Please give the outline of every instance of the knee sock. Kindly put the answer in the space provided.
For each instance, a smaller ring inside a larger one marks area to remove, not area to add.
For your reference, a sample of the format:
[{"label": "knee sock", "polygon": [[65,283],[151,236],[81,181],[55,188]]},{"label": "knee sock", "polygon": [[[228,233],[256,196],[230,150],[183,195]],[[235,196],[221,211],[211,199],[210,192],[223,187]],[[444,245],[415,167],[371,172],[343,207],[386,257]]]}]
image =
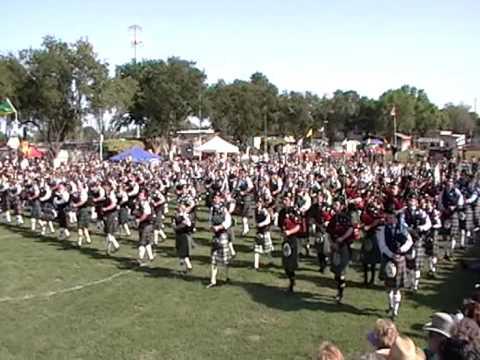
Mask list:
[{"label": "knee sock", "polygon": [[154,258],[153,253],[152,246],[153,245],[149,244],[145,247],[146,249],[147,255],[149,260],[152,261]]}]

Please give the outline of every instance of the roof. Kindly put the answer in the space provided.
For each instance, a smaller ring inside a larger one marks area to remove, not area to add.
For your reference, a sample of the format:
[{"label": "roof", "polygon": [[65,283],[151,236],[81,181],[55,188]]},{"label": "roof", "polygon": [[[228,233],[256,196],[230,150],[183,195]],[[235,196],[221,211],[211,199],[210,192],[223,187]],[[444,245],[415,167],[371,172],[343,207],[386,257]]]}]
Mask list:
[{"label": "roof", "polygon": [[396,132],[398,133],[395,133],[395,136],[401,139],[406,140],[411,140],[412,138],[413,137],[400,133]]},{"label": "roof", "polygon": [[120,161],[130,159],[134,162],[138,163],[147,162],[154,160],[158,160],[161,158],[157,155],[153,154],[138,147],[133,147],[126,150],[110,158],[109,160],[114,161]]},{"label": "roof", "polygon": [[180,130],[176,132],[178,136],[179,135],[197,135],[210,134],[214,134],[216,130],[212,129],[190,129],[188,130]]},{"label": "roof", "polygon": [[199,152],[210,153],[239,153],[239,148],[236,146],[230,143],[218,136],[216,136],[211,139],[205,143],[200,146],[198,146],[195,150]]}]

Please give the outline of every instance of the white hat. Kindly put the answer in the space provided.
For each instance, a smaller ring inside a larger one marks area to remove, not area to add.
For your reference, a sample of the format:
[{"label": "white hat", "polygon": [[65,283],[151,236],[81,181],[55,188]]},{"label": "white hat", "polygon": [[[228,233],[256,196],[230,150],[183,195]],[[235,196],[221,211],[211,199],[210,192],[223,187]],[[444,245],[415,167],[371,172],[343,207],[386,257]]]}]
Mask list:
[{"label": "white hat", "polygon": [[436,313],[432,316],[432,321],[426,324],[423,328],[423,330],[430,332],[436,333],[444,336],[450,339],[453,328],[455,324],[453,317],[449,314],[440,312]]}]

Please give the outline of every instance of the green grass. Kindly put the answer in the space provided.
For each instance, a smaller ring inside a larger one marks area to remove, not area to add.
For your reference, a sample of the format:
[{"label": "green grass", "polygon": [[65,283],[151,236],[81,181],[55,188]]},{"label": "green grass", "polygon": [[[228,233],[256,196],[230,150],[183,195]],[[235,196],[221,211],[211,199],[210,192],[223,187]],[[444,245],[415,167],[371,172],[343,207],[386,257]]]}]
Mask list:
[{"label": "green grass", "polygon": [[[320,275],[313,260],[303,260],[298,282],[297,295],[288,295],[284,291],[287,282],[283,275],[280,259],[275,257],[273,265],[258,273],[251,269],[253,257],[251,249],[253,238],[237,239],[236,246],[239,253],[231,270],[232,284],[205,290],[209,277],[209,252],[210,234],[204,231],[206,214],[202,211],[197,242],[200,246],[193,250],[193,273],[185,278],[177,275],[178,266],[171,231],[167,241],[161,244],[153,264],[145,268],[134,267],[136,249],[134,240],[121,239],[121,250],[109,259],[104,254],[103,238],[95,236],[93,246],[77,249],[73,240],[61,242],[53,238],[33,234],[26,228],[0,226],[0,359],[133,359],[144,360],[163,359],[309,359],[322,340],[333,340],[349,355],[369,350],[365,336],[377,317],[385,316],[386,293],[381,285],[371,290],[362,287],[360,273],[353,268],[349,270],[345,304],[338,306],[334,303],[334,285],[331,274]],[[422,343],[421,327],[433,312],[439,310],[453,311],[472,287],[476,276],[461,271],[452,265],[448,267],[442,265],[439,279],[434,281],[423,280],[420,294],[406,296],[398,323],[400,330]],[[113,275],[118,276],[111,280],[74,291],[47,296],[49,292],[63,290],[107,278]],[[9,301],[5,298],[20,298],[32,294],[30,299]]]}]

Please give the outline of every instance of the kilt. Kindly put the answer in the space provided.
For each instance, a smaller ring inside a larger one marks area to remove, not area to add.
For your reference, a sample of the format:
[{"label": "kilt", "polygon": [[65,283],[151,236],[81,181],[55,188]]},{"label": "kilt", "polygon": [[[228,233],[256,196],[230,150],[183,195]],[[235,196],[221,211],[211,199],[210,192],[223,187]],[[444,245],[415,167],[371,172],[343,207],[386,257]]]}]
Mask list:
[{"label": "kilt", "polygon": [[154,225],[149,222],[144,222],[139,225],[139,246],[144,246],[151,245],[153,242],[153,226]]},{"label": "kilt", "polygon": [[165,217],[164,215],[164,211],[163,207],[161,207],[157,210],[154,222],[154,230],[161,230],[165,227],[164,226],[163,222]]},{"label": "kilt", "polygon": [[295,271],[298,267],[298,241],[296,237],[286,237],[282,243],[282,263],[284,268],[286,272],[291,272]]},{"label": "kilt", "polygon": [[228,235],[226,232],[222,232],[222,233],[214,235],[213,239],[211,257],[211,261],[212,265],[228,265],[228,264],[232,257],[229,246]]},{"label": "kilt", "polygon": [[349,245],[343,244],[336,249],[332,251],[331,256],[331,272],[337,275],[345,275],[348,265],[350,261],[350,252]]},{"label": "kilt", "polygon": [[58,220],[60,228],[67,228],[67,213],[65,208],[58,210]]},{"label": "kilt", "polygon": [[90,207],[83,207],[79,208],[78,213],[77,225],[79,229],[84,229],[88,228],[90,222],[91,214]]},{"label": "kilt", "polygon": [[42,204],[41,220],[46,221],[54,221],[57,217],[57,212],[54,207],[53,204],[49,203],[44,203],[46,204]]},{"label": "kilt", "polygon": [[240,197],[239,202],[237,203],[239,215],[246,218],[250,217],[251,213],[251,199],[249,195]]},{"label": "kilt", "polygon": [[183,259],[187,257],[190,257],[190,245],[191,241],[190,240],[191,235],[192,234],[183,232],[181,233],[176,233],[175,240],[175,246],[178,258]]},{"label": "kilt", "polygon": [[102,215],[104,216],[103,217],[104,221],[104,232],[107,234],[111,234],[111,235],[115,234],[116,231],[118,226],[118,213],[117,211],[113,211]]},{"label": "kilt", "polygon": [[375,232],[366,233],[362,239],[361,252],[361,258],[363,264],[370,264],[374,265],[381,262],[381,254],[378,245],[377,238]]},{"label": "kilt", "polygon": [[465,220],[465,230],[470,231],[472,231],[473,230],[475,226],[474,219],[475,205],[466,205],[465,212],[466,219]]},{"label": "kilt", "polygon": [[7,193],[8,192],[3,192],[1,196],[1,210],[4,212],[10,210],[11,205],[10,204],[10,198]]},{"label": "kilt", "polygon": [[121,206],[119,212],[118,219],[119,217],[119,225],[121,225],[128,224],[130,216],[129,209],[129,208],[125,206]]},{"label": "kilt", "polygon": [[259,233],[256,235],[255,242],[254,251],[261,254],[264,253],[269,253],[273,251],[273,245],[270,233],[268,232],[264,232],[266,233]]},{"label": "kilt", "polygon": [[34,219],[39,219],[41,216],[41,207],[40,202],[37,198],[36,200],[33,200],[31,204],[31,217]]},{"label": "kilt", "polygon": [[330,253],[330,247],[329,234],[325,232],[316,231],[318,232],[315,235],[315,247],[317,251],[317,253],[322,254],[326,256]]},{"label": "kilt", "polygon": [[473,215],[474,221],[474,227],[479,227],[480,225],[480,200],[478,200],[477,199],[476,204],[473,205],[473,211],[474,217]]},{"label": "kilt", "polygon": [[14,215],[20,215],[22,211],[22,202],[20,198],[16,197],[10,200],[10,209],[13,211]]},{"label": "kilt", "polygon": [[[381,275],[385,282],[385,286],[390,289],[399,289],[403,288],[405,284],[406,274],[407,270],[405,257],[403,256],[398,260],[389,259],[389,258],[383,255],[382,262],[381,271]],[[396,275],[390,279],[385,272],[387,262],[393,261],[396,268]]]},{"label": "kilt", "polygon": [[412,270],[420,270],[422,269],[425,256],[425,249],[423,237],[424,236],[420,236],[415,242],[413,247],[414,253],[414,258],[409,258],[408,254],[406,257],[406,263],[407,269]]},{"label": "kilt", "polygon": [[446,218],[444,218],[442,222],[443,226],[442,231],[443,229],[442,234],[446,236],[458,236],[459,232],[459,219],[458,212],[454,212],[450,217]]},{"label": "kilt", "polygon": [[429,257],[434,257],[438,256],[439,252],[439,242],[438,229],[433,229],[424,239],[424,243],[425,255]]}]

